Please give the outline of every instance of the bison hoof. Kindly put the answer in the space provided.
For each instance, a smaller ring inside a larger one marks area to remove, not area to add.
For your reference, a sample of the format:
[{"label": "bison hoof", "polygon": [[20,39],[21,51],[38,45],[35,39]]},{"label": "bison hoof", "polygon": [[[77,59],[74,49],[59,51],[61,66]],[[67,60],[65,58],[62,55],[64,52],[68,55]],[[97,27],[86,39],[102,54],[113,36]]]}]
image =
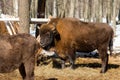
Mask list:
[{"label": "bison hoof", "polygon": [[74,70],[75,68],[75,66],[71,65],[70,68]]},{"label": "bison hoof", "polygon": [[61,65],[63,66],[60,68],[64,69],[65,67],[65,65]]},{"label": "bison hoof", "polygon": [[101,70],[100,73],[104,73],[108,70]]}]

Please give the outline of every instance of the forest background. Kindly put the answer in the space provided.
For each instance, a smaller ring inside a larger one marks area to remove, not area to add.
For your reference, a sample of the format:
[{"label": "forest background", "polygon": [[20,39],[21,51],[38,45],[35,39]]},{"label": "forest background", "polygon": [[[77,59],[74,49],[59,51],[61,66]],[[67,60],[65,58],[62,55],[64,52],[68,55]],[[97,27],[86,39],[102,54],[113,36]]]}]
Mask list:
[{"label": "forest background", "polygon": [[[116,22],[119,22],[120,18],[120,0],[30,0],[30,17],[35,18],[36,18],[40,15],[42,15],[45,17],[43,18],[48,18],[51,14],[54,17],[73,17],[78,18],[84,21],[95,22],[103,22],[103,21],[110,24],[110,22],[115,32],[116,28]],[[18,0],[0,0],[0,14],[6,14],[11,15],[17,17],[18,17]],[[104,17],[105,21],[103,19]],[[41,9],[41,13],[40,11]]]}]

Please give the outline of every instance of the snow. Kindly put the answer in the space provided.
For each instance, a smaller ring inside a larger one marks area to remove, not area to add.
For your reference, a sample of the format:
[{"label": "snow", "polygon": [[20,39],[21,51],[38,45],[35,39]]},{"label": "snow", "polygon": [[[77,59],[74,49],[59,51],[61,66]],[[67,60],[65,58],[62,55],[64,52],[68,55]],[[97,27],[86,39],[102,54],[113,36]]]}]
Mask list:
[{"label": "snow", "polygon": [[116,53],[120,53],[120,25],[116,25],[116,33],[115,31],[116,36],[114,38],[113,45],[113,49],[114,51],[112,52]]},{"label": "snow", "polygon": [[[35,33],[36,29],[33,29],[31,26],[30,29],[30,34],[35,37]],[[36,25],[35,24],[35,26],[36,26]],[[34,26],[34,28],[35,28],[35,27]]]}]

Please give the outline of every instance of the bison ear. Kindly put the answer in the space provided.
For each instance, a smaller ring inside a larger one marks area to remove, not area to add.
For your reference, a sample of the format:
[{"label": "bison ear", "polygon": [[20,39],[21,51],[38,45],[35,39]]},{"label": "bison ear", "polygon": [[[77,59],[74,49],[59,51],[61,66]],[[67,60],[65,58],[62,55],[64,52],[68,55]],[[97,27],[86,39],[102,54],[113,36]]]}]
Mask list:
[{"label": "bison ear", "polygon": [[47,24],[49,24],[49,23],[53,17],[51,14],[48,18],[48,20]]},{"label": "bison ear", "polygon": [[47,24],[57,24],[58,23],[60,18],[51,18],[50,21],[49,20]]},{"label": "bison ear", "polygon": [[56,30],[56,24],[54,23],[52,23],[51,29],[52,31]]},{"label": "bison ear", "polygon": [[51,15],[50,14],[49,19],[52,19],[54,17]]},{"label": "bison ear", "polygon": [[51,18],[49,22],[46,24],[52,25],[51,28],[51,29],[53,32],[57,32],[56,29],[56,27],[60,19],[61,18]]},{"label": "bison ear", "polygon": [[56,31],[56,26],[57,24],[56,23],[52,23],[50,27],[53,33],[56,34],[57,30]]},{"label": "bison ear", "polygon": [[37,26],[38,29],[40,29],[40,26]]}]

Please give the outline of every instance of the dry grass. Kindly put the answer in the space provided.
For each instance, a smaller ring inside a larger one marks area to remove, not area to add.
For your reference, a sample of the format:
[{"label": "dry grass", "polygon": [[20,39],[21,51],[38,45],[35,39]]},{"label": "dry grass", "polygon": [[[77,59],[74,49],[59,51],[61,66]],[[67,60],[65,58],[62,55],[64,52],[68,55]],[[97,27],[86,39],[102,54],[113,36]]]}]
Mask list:
[{"label": "dry grass", "polygon": [[[51,63],[48,65],[36,66],[35,69],[35,80],[120,80],[120,57],[115,57],[117,58],[110,57],[109,62],[109,68],[107,72],[105,74],[101,74],[100,71],[101,67],[101,63],[100,59],[86,58],[78,58],[76,61],[76,69],[74,70],[72,70],[68,67],[64,69],[62,69],[52,68],[52,63]],[[17,69],[16,71],[15,71],[11,73],[0,74],[0,80],[22,80],[20,75]]]}]

